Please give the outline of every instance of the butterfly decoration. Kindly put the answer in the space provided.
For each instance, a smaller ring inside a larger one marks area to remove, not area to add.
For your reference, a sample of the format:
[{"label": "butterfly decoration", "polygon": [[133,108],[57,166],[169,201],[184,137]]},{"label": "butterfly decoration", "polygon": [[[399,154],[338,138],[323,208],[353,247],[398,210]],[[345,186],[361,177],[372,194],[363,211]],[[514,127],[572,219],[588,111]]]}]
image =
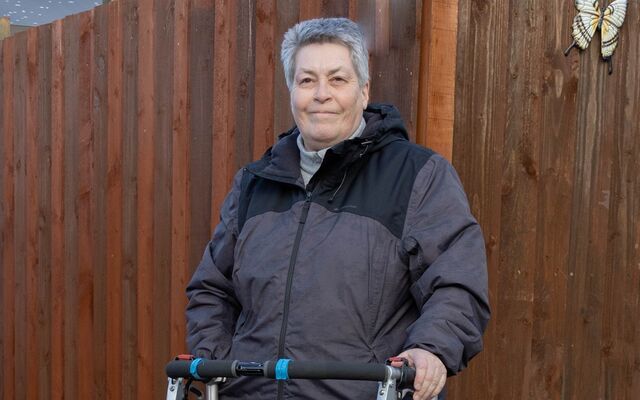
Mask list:
[{"label": "butterfly decoration", "polygon": [[575,6],[579,13],[573,19],[572,30],[573,42],[564,52],[566,57],[572,48],[578,46],[582,51],[587,48],[597,29],[600,29],[601,41],[601,51],[602,59],[608,63],[608,73],[611,74],[613,70],[611,57],[617,45],[619,35],[619,31],[625,19],[627,4],[627,0],[614,0],[602,11],[597,0],[575,0]]}]

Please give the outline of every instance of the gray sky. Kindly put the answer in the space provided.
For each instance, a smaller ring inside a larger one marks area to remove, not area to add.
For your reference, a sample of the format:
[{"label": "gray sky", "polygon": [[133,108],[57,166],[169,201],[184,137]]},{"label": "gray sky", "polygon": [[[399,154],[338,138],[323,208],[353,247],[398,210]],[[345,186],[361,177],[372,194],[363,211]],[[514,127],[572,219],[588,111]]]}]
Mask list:
[{"label": "gray sky", "polygon": [[30,26],[35,26],[48,23],[64,17],[68,15],[79,13],[93,8],[98,5],[102,4],[102,0],[0,0],[0,16],[8,16],[11,20],[11,24]]}]

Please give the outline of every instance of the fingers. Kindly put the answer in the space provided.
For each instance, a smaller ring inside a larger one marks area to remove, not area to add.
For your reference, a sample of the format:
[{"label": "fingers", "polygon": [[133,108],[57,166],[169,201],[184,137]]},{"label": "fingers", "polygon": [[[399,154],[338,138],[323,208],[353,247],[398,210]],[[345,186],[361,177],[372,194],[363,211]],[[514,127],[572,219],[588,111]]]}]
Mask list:
[{"label": "fingers", "polygon": [[398,355],[407,359],[410,365],[416,369],[416,374],[414,382],[414,386],[415,392],[413,396],[413,400],[430,400],[441,392],[446,382],[446,369],[440,359],[428,351],[420,349],[410,349]]},{"label": "fingers", "polygon": [[436,368],[430,368],[425,375],[425,380],[422,385],[424,390],[418,391],[414,395],[414,399],[421,400],[430,400],[437,397],[437,396],[442,390],[446,381],[446,371],[443,375],[439,373]]}]

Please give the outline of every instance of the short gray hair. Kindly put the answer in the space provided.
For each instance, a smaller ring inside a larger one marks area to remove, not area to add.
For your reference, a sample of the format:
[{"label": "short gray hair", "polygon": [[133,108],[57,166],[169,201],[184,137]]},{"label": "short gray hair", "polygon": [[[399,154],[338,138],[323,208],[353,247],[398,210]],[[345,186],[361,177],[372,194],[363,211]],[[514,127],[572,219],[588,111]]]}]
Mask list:
[{"label": "short gray hair", "polygon": [[368,58],[368,53],[364,36],[356,23],[346,18],[319,18],[300,22],[291,28],[285,33],[281,48],[281,60],[283,64],[287,87],[292,90],[295,71],[295,57],[298,50],[306,45],[317,43],[334,43],[341,44],[348,48],[360,87],[364,86],[369,79]]}]

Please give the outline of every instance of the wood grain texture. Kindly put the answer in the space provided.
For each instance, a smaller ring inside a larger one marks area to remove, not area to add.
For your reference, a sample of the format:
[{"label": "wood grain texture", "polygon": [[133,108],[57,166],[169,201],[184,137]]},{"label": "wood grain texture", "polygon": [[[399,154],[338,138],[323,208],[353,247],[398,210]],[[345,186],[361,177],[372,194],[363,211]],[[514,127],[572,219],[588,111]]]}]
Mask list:
[{"label": "wood grain texture", "polygon": [[[141,91],[138,86],[138,52],[140,47],[138,30],[139,20],[138,2],[134,0],[119,1],[122,7],[123,71],[122,93],[123,127],[122,185],[123,197],[122,217],[123,229],[122,241],[123,245],[122,255],[123,259],[122,301],[123,307],[121,320],[123,325],[123,364],[122,368],[123,376],[121,395],[123,399],[136,399],[138,394],[136,389],[138,384],[132,377],[137,377],[139,367],[138,350],[138,315],[137,300],[139,296],[137,290],[138,227],[137,210],[138,178],[137,158],[139,145],[138,140],[138,99]],[[108,7],[114,7],[112,2]]]},{"label": "wood grain texture", "polygon": [[159,21],[155,21],[155,10],[159,3],[153,0],[138,3],[138,35],[139,39],[137,84],[138,88],[137,115],[137,190],[136,208],[137,228],[136,290],[137,328],[137,369],[136,398],[143,398],[153,393],[153,360],[153,346],[155,334],[153,330],[154,308],[153,301],[154,247],[154,172],[156,153],[155,138],[156,89],[154,80],[155,32]]},{"label": "wood grain texture", "polygon": [[52,295],[50,305],[52,323],[50,332],[51,362],[51,380],[50,387],[53,388],[50,399],[59,400],[64,399],[65,393],[54,388],[63,387],[64,383],[65,370],[64,343],[65,322],[64,313],[65,309],[64,296],[65,287],[64,280],[65,268],[64,213],[64,151],[65,147],[64,128],[64,64],[63,41],[63,21],[59,20],[52,23],[51,50],[51,74],[52,78],[51,95],[51,256],[51,291]]},{"label": "wood grain texture", "polygon": [[37,199],[38,260],[37,281],[37,345],[42,356],[40,364],[37,368],[38,372],[38,398],[51,398],[52,389],[51,382],[52,361],[51,356],[51,344],[52,318],[50,304],[51,296],[52,245],[51,218],[52,213],[51,198],[51,139],[52,123],[50,91],[51,87],[52,67],[51,51],[52,35],[51,25],[46,25],[38,28],[37,54],[37,116],[38,124],[36,141],[37,145]]},{"label": "wood grain texture", "polygon": [[[0,224],[1,240],[0,251],[2,255],[2,320],[7,322],[2,324],[2,361],[4,365],[15,365],[15,323],[16,319],[15,308],[15,250],[14,246],[15,240],[14,228],[15,224],[15,179],[14,98],[14,79],[15,47],[16,43],[15,38],[7,38],[0,43],[2,47],[2,76],[0,80],[2,87],[2,134],[0,134],[2,145],[0,152],[2,156],[2,183],[1,187],[2,193],[2,223]],[[4,399],[10,399],[15,397],[15,368],[6,368],[2,375],[2,394]]]},{"label": "wood grain texture", "polygon": [[[153,292],[150,312],[153,317],[152,328],[152,346],[153,360],[151,364],[153,370],[163,363],[159,360],[173,357],[169,352],[170,342],[170,312],[157,313],[153,310],[170,310],[171,273],[172,227],[171,213],[172,191],[172,139],[173,135],[172,120],[174,65],[167,61],[174,59],[172,42],[174,37],[174,2],[157,2],[154,17],[154,53],[152,62],[154,87],[154,108],[153,147],[147,149],[154,153],[153,168],[153,263],[148,267],[152,273],[151,287]],[[151,385],[153,398],[160,398],[166,395],[166,380],[152,371]]]},{"label": "wood grain texture", "polygon": [[[38,196],[36,184],[39,179],[37,141],[38,123],[37,108],[38,60],[37,56],[38,30],[28,30],[27,35],[26,53],[27,75],[27,86],[25,96],[25,117],[26,121],[24,170],[25,174],[25,196],[23,200],[25,204],[26,242],[25,285],[26,295],[24,299],[26,306],[24,317],[26,321],[26,345],[25,354],[41,354],[37,337],[39,327],[37,298],[38,294],[37,279],[42,274],[38,272],[40,261],[38,252],[39,234],[37,227],[38,213]],[[29,379],[30,384],[26,388],[26,397],[30,399],[37,399],[40,383],[39,379]],[[38,363],[35,358],[26,357],[26,371],[36,371]]]},{"label": "wood grain texture", "polygon": [[426,110],[417,114],[416,141],[424,144],[451,161],[453,148],[452,147],[454,110],[454,98],[455,90],[458,5],[458,0],[429,0],[422,3],[422,17],[420,26],[421,38],[419,84],[417,109]]},{"label": "wood grain texture", "polygon": [[186,332],[184,320],[184,312],[186,305],[186,299],[184,291],[190,277],[190,219],[191,215],[189,211],[191,188],[189,179],[190,161],[190,139],[187,133],[190,129],[189,96],[190,83],[189,78],[189,4],[186,0],[176,1],[174,18],[175,30],[173,41],[173,57],[174,61],[172,119],[172,158],[171,162],[172,168],[171,176],[172,188],[171,230],[170,299],[170,332],[169,355],[175,355],[183,351]]},{"label": "wood grain texture", "polygon": [[123,293],[122,289],[123,269],[123,107],[123,56],[122,7],[120,2],[115,2],[108,9],[108,32],[107,77],[108,84],[107,99],[106,168],[106,258],[108,267],[106,273],[106,342],[105,346],[106,360],[106,369],[105,378],[107,398],[116,398],[121,396],[123,377]]},{"label": "wood grain texture", "polygon": [[[91,240],[95,244],[91,254],[93,278],[93,356],[96,360],[94,375],[106,377],[107,312],[109,305],[107,301],[107,223],[106,202],[107,194],[108,110],[108,32],[108,13],[106,7],[91,10],[92,19],[91,28],[93,32],[90,76],[91,86],[91,110],[93,154],[92,160],[93,170],[91,178],[91,185],[94,189],[90,201],[90,218],[92,222]],[[104,378],[93,382],[95,399],[106,399],[107,389]]]},{"label": "wood grain texture", "polygon": [[[213,210],[212,203],[220,202],[223,195],[213,180],[213,167],[212,152],[215,133],[218,128],[215,124],[219,124],[223,122],[215,116],[225,105],[224,96],[218,93],[220,101],[215,101],[216,92],[219,88],[215,79],[216,70],[214,66],[225,62],[223,58],[214,63],[215,51],[221,50],[224,42],[220,40],[218,28],[223,29],[215,24],[218,12],[214,12],[214,0],[198,0],[191,2],[189,13],[190,28],[189,33],[189,95],[190,115],[189,119],[190,133],[190,158],[189,181],[193,191],[189,201],[190,237],[189,274],[190,276],[203,255],[203,248],[198,238],[210,238],[211,228],[218,210]],[[214,193],[218,193],[213,202]]]},{"label": "wood grain texture", "polygon": [[15,50],[14,95],[14,166],[14,240],[14,276],[15,314],[14,335],[15,363],[16,367],[14,382],[16,392],[27,386],[27,351],[28,341],[27,284],[29,276],[27,272],[27,190],[27,173],[26,169],[27,155],[26,142],[27,120],[28,73],[27,69],[28,37],[28,32],[22,32],[16,36]]},{"label": "wood grain texture", "polygon": [[[640,185],[638,174],[628,175],[638,164],[638,137],[640,132],[638,90],[631,80],[638,80],[637,62],[640,39],[623,28],[614,61],[614,75],[608,75],[597,46],[565,56],[561,53],[570,40],[570,27],[575,10],[570,2],[536,2],[460,3],[453,158],[487,238],[493,318],[486,336],[486,349],[469,372],[450,382],[451,398],[555,399],[592,397],[606,399],[633,398],[638,384],[640,331],[635,322],[638,311],[637,210]],[[637,20],[640,10],[635,2],[627,9],[627,22]]]}]

